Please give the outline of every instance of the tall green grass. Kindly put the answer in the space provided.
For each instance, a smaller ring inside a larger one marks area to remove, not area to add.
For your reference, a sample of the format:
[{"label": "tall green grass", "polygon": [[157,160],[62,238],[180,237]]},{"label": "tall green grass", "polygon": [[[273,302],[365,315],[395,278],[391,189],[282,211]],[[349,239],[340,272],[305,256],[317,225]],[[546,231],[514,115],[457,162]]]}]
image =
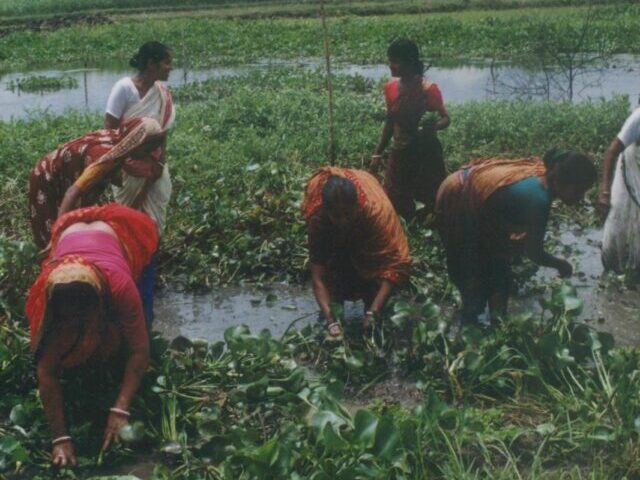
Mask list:
[{"label": "tall green grass", "polygon": [[[332,53],[337,60],[351,63],[385,62],[388,43],[397,36],[407,36],[417,41],[427,59],[466,57],[489,57],[501,59],[531,58],[543,42],[553,43],[555,49],[633,53],[640,53],[640,5],[627,5],[595,7],[593,23],[582,45],[574,45],[588,10],[584,8],[531,9],[504,11],[478,11],[457,13],[368,17],[345,16],[333,19],[328,23]],[[142,43],[150,39],[157,39],[172,47],[176,64],[197,67],[244,63],[264,59],[293,59],[323,56],[320,19],[263,19],[247,21],[225,20],[196,15],[186,16],[118,19],[115,23],[90,27],[80,26],[46,32],[21,31],[0,38],[0,71],[31,68],[39,66],[93,66],[107,63],[126,65],[129,58]]]},{"label": "tall green grass", "polygon": [[[245,8],[249,11],[259,13],[254,8],[264,6],[267,14],[275,8],[280,15],[295,14],[302,12],[309,12],[319,7],[319,0],[243,0],[239,1],[225,0],[183,0],[179,3],[169,0],[5,0],[0,6],[0,17],[9,17],[33,15],[38,16],[43,15],[62,14],[105,10],[115,12],[142,9],[153,11],[164,8],[169,9],[185,9],[215,7]],[[410,0],[326,0],[330,13],[391,13],[410,10],[423,12],[463,10],[473,8],[487,8],[494,9],[517,8],[536,6],[562,6],[591,4],[590,0],[428,0],[424,1]],[[596,3],[626,3],[630,0],[610,0],[606,2],[602,1]]]}]

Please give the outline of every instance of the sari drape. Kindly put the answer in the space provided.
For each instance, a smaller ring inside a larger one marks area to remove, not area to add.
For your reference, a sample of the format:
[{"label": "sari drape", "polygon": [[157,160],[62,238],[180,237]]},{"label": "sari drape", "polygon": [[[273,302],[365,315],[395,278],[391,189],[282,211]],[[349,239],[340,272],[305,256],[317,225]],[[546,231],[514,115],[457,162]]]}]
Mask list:
[{"label": "sari drape", "polygon": [[358,216],[353,231],[353,235],[349,240],[346,252],[335,252],[339,254],[344,253],[357,273],[362,279],[380,281],[385,279],[399,285],[409,280],[410,260],[408,242],[397,215],[383,189],[375,177],[365,171],[332,167],[326,167],[317,171],[308,182],[301,208],[308,227],[309,237],[315,234],[314,228],[322,216],[322,190],[329,177],[333,175],[345,177],[353,182],[356,187],[358,196]]},{"label": "sari drape", "polygon": [[438,229],[446,251],[448,272],[452,281],[459,289],[464,297],[475,296],[477,291],[482,290],[490,294],[491,284],[504,284],[504,277],[508,272],[510,234],[514,234],[496,223],[491,212],[483,209],[485,203],[494,192],[526,178],[535,176],[542,177],[546,174],[546,169],[542,160],[536,156],[516,160],[497,158],[477,159],[448,176],[438,190],[436,206],[436,218]]},{"label": "sari drape", "polygon": [[84,362],[100,346],[102,353],[108,356],[119,348],[121,336],[116,324],[106,317],[110,288],[99,268],[79,255],[73,254],[53,257],[62,232],[71,225],[82,222],[104,221],[115,231],[134,279],[139,278],[141,272],[157,248],[158,238],[154,221],[143,213],[119,204],[112,203],[107,205],[83,208],[72,211],[60,217],[53,226],[51,243],[52,247],[48,256],[42,263],[41,272],[29,291],[25,309],[30,326],[32,352],[36,351],[48,326],[52,319],[48,305],[53,288],[57,283],[66,283],[72,280],[84,282],[92,286],[100,298],[99,309],[101,314],[87,323],[85,333],[80,342],[64,360],[62,364],[63,368],[70,368]]},{"label": "sari drape", "polygon": [[618,159],[611,192],[611,206],[604,227],[602,250],[602,259],[605,267],[620,273],[627,271],[640,272],[640,236],[638,231],[640,224],[640,148],[636,143],[632,143],[621,153]]},{"label": "sari drape", "polygon": [[[161,176],[153,181],[143,178],[133,176],[124,171],[122,181],[122,186],[114,186],[113,190],[116,201],[142,210],[155,220],[159,233],[163,231],[166,220],[166,210],[172,191],[172,185],[168,166],[165,161]],[[175,110],[170,92],[162,82],[157,81],[140,102],[130,108],[124,113],[123,121],[128,122],[137,118],[149,118],[154,120],[158,123],[161,133],[165,134],[172,126],[175,119]]]},{"label": "sari drape", "polygon": [[[31,172],[29,183],[29,208],[31,225],[35,243],[42,249],[46,246],[50,237],[51,227],[58,215],[59,206],[70,185],[76,185],[82,192],[81,206],[88,206],[96,203],[114,173],[122,173],[122,187],[113,186],[117,202],[143,210],[156,221],[158,230],[162,231],[166,214],[166,209],[171,193],[171,183],[168,168],[164,163],[160,178],[156,179],[151,164],[158,163],[164,156],[164,134],[172,125],[175,118],[175,112],[170,92],[162,83],[156,82],[143,99],[126,113],[121,127],[116,130],[105,129],[92,132],[64,144],[41,159]],[[148,172],[142,177],[134,176],[133,172],[139,172],[141,163]]]}]

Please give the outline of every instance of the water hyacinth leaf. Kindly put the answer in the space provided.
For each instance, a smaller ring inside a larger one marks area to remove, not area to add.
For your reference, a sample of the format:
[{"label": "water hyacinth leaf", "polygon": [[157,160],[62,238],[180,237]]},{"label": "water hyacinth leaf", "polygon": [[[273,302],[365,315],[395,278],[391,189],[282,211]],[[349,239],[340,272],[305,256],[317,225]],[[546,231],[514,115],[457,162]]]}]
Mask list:
[{"label": "water hyacinth leaf", "polygon": [[638,417],[636,417],[634,421],[634,429],[636,432],[640,433],[640,416]]},{"label": "water hyacinth leaf", "polygon": [[400,437],[399,433],[395,427],[393,420],[389,416],[385,415],[379,421],[376,432],[373,450],[374,454],[379,457],[385,459],[391,458],[399,444]]},{"label": "water hyacinth leaf", "polygon": [[555,354],[560,346],[561,342],[559,336],[554,332],[545,335],[537,341],[537,347],[540,354],[544,357],[549,357]]},{"label": "water hyacinth leaf", "polygon": [[28,417],[26,410],[22,404],[18,404],[13,407],[10,413],[9,418],[13,424],[22,427],[27,427]]},{"label": "water hyacinth leaf", "polygon": [[246,337],[250,337],[250,332],[249,328],[245,325],[237,325],[232,327],[227,328],[224,333],[224,338],[227,343],[231,344],[240,341],[244,340]]},{"label": "water hyacinth leaf", "polygon": [[378,417],[368,410],[362,409],[356,413],[354,421],[354,432],[356,441],[366,448],[370,448],[374,446],[376,430],[378,426]]},{"label": "water hyacinth leaf", "polygon": [[217,405],[212,405],[214,406],[204,408],[202,411],[196,413],[195,417],[198,432],[202,438],[209,439],[219,433],[220,427],[219,418],[221,410]]},{"label": "water hyacinth leaf", "polygon": [[457,428],[458,420],[458,415],[456,410],[452,409],[447,409],[441,413],[438,419],[439,425],[445,430],[453,430]]},{"label": "water hyacinth leaf", "polygon": [[348,442],[340,435],[339,431],[335,430],[333,425],[328,421],[323,428],[321,437],[324,445],[328,452],[332,452],[345,449],[349,446]]},{"label": "water hyacinth leaf", "polygon": [[364,355],[360,352],[354,352],[354,355],[346,355],[344,358],[346,364],[349,368],[354,370],[361,369],[364,365]]},{"label": "water hyacinth leaf", "polygon": [[275,464],[278,459],[279,453],[278,442],[278,438],[273,438],[256,448],[253,455],[255,460],[264,465],[271,466]]},{"label": "water hyacinth leaf", "polygon": [[12,436],[5,436],[0,438],[0,453],[10,457],[14,462],[25,462],[28,458],[27,452],[19,440]]},{"label": "water hyacinth leaf", "polygon": [[544,423],[536,426],[536,432],[539,434],[543,436],[548,436],[552,434],[556,431],[556,428],[554,424],[550,423]]},{"label": "water hyacinth leaf", "polygon": [[273,303],[277,301],[278,299],[277,295],[273,293],[268,293],[270,294],[267,294],[265,299],[266,303]]},{"label": "water hyacinth leaf", "polygon": [[199,349],[205,350],[208,348],[209,344],[208,340],[203,338],[193,338],[192,341],[194,348]]},{"label": "water hyacinth leaf", "polygon": [[191,340],[181,335],[179,335],[172,340],[169,347],[174,350],[180,352],[184,352],[189,349],[193,348],[193,344]]},{"label": "water hyacinth leaf", "polygon": [[576,316],[581,314],[583,309],[583,302],[580,298],[572,296],[566,296],[563,300],[564,304],[564,308],[565,312],[570,313]]},{"label": "water hyacinth leaf", "polygon": [[119,432],[119,438],[126,443],[133,443],[141,441],[143,439],[145,431],[144,425],[141,421],[137,421],[132,424],[128,424],[121,428]]},{"label": "water hyacinth leaf", "polygon": [[327,410],[323,410],[315,413],[311,418],[311,425],[318,433],[322,432],[326,425],[330,424],[338,428],[347,423],[344,418],[331,411]]}]

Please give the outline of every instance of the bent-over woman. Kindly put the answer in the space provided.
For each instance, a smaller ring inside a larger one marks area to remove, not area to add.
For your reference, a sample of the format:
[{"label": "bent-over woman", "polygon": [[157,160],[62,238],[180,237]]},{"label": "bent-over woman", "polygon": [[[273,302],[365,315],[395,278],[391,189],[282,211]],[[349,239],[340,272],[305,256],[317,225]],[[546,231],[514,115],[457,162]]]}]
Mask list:
[{"label": "bent-over woman", "polygon": [[102,449],[108,448],[128,419],[130,405],[149,362],[149,341],[140,298],[135,283],[157,247],[158,236],[155,224],[147,215],[119,204],[108,204],[101,207],[90,207],[76,210],[59,218],[53,226],[50,256],[43,262],[41,272],[30,290],[26,306],[26,311],[30,326],[31,348],[35,358],[39,391],[53,438],[52,462],[60,466],[77,464],[74,445],[65,423],[63,394],[59,378],[61,370],[93,365],[108,367],[110,361],[120,354],[126,355],[126,364],[121,388],[113,406],[109,411]]},{"label": "bent-over woman", "polygon": [[365,304],[364,329],[368,328],[370,320],[378,313],[394,290],[408,280],[410,265],[408,242],[397,215],[379,182],[368,172],[352,169],[326,167],[317,171],[307,183],[303,202],[301,207],[307,226],[313,290],[331,336],[339,336],[342,332],[341,326],[332,316],[330,302],[363,299]]},{"label": "bent-over woman", "polygon": [[96,203],[110,181],[118,181],[121,170],[127,171],[132,175],[153,181],[161,175],[162,167],[154,157],[153,152],[162,142],[162,127],[158,122],[150,118],[139,118],[128,122],[117,130],[101,130],[87,134],[62,145],[41,159],[31,171],[29,181],[29,205],[31,226],[35,242],[40,248],[44,248],[50,240],[52,226],[58,216],[77,206],[88,206]]},{"label": "bent-over woman", "polygon": [[[426,213],[433,212],[437,190],[446,175],[442,147],[437,135],[437,131],[447,128],[450,122],[449,115],[437,84],[424,77],[424,65],[420,59],[417,45],[412,40],[400,39],[392,42],[387,51],[392,78],[386,85],[384,91],[387,110],[387,118],[381,137],[373,155],[370,167],[375,174],[379,169],[382,155],[392,136],[393,144],[385,172],[385,189],[397,212],[407,220],[413,219],[416,211],[415,201],[425,203]],[[438,118],[424,122],[421,121],[426,112],[435,112]]]},{"label": "bent-over woman", "polygon": [[478,159],[448,176],[439,189],[436,208],[437,222],[446,251],[449,276],[461,293],[463,305],[462,314],[463,322],[475,322],[488,303],[491,313],[500,315],[506,312],[511,280],[511,257],[514,247],[523,247],[526,255],[538,265],[555,268],[563,278],[572,275],[572,266],[564,259],[556,257],[545,251],[544,241],[552,200],[557,198],[567,205],[577,204],[594,183],[598,174],[590,158],[576,152],[563,152],[552,150],[544,158],[532,157],[516,160],[498,158]]}]

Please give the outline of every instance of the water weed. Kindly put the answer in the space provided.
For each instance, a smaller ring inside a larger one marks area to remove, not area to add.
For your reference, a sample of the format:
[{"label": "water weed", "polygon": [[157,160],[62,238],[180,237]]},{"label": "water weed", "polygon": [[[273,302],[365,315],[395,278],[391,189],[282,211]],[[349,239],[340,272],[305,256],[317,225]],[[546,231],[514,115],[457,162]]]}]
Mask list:
[{"label": "water weed", "polygon": [[[47,32],[26,31],[10,33],[0,39],[0,71],[24,69],[50,65],[80,67],[103,65],[126,65],[126,61],[139,46],[150,38],[155,38],[172,47],[176,65],[195,68],[247,63],[267,59],[295,59],[323,56],[322,30],[319,18],[299,19],[282,19],[274,18],[240,21],[232,19],[218,19],[196,14],[192,16],[167,16],[147,19],[143,22],[134,17],[117,17],[113,23],[91,26],[78,26]],[[588,12],[593,12],[593,25],[579,49],[585,52],[604,50],[617,53],[638,53],[638,31],[636,27],[640,14],[639,7],[631,2],[592,8],[519,9],[504,11],[474,11],[455,13],[374,16],[368,17],[341,16],[331,20],[329,26],[332,54],[337,61],[360,64],[384,62],[389,41],[398,36],[408,36],[419,44],[425,57],[430,60],[479,57],[507,60],[529,58],[536,53],[532,49],[540,38],[554,39],[555,49],[571,48]]]}]

